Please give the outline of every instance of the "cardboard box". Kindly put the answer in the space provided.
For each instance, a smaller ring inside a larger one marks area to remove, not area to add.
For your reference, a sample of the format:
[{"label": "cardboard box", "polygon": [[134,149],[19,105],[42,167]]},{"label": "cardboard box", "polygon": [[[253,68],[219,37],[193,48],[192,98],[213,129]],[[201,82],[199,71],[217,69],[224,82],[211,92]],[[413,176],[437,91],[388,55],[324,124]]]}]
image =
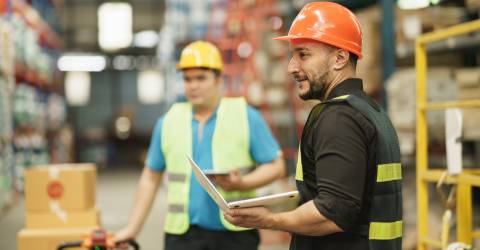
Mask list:
[{"label": "cardboard box", "polygon": [[[77,241],[81,241],[91,233],[94,228],[79,228],[75,229],[41,229],[43,230],[35,229],[24,229],[17,233],[17,250],[55,250],[61,244],[65,242]],[[69,248],[69,250],[83,250],[86,248]]]},{"label": "cardboard box", "polygon": [[468,10],[473,11],[479,11],[480,9],[480,1],[476,0],[466,0],[465,3]]},{"label": "cardboard box", "polygon": [[69,212],[78,211],[85,211],[94,208],[95,204],[96,176],[96,169],[94,164],[65,164],[63,165],[58,165],[38,166],[27,170],[25,174],[25,205],[27,212],[42,212],[46,213],[58,209]]},{"label": "cardboard box", "polygon": [[476,68],[460,68],[462,69],[457,69],[455,72],[455,77],[459,88],[469,88],[467,89],[473,88],[479,90],[480,90],[480,70]]},{"label": "cardboard box", "polygon": [[26,228],[31,229],[38,229],[61,228],[73,228],[94,227],[98,227],[100,224],[100,211],[96,208],[85,211],[77,212],[60,211],[54,212],[28,212],[26,215]]},{"label": "cardboard box", "polygon": [[478,109],[464,109],[463,112],[463,124],[462,139],[465,140],[479,141],[480,139],[480,129],[479,125],[480,117],[480,110]]}]

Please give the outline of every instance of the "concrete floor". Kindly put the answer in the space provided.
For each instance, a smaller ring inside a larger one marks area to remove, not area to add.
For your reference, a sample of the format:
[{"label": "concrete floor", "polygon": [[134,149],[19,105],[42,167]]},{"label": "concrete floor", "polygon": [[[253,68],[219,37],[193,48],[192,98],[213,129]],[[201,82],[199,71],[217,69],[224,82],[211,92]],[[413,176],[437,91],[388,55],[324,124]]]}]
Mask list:
[{"label": "concrete floor", "polygon": [[[132,206],[134,193],[136,188],[141,169],[116,169],[107,171],[100,171],[97,182],[97,207],[101,210],[102,226],[110,231],[116,231],[126,224]],[[415,249],[416,241],[416,202],[415,181],[414,168],[404,168],[403,182],[404,210],[404,226],[403,249],[408,250]],[[165,194],[161,188],[152,210],[142,231],[137,240],[141,245],[143,249],[151,250],[156,249],[163,249],[163,217],[165,209],[165,204],[161,201],[165,201]],[[0,250],[16,250],[16,233],[24,227],[25,220],[23,199],[20,199],[17,205],[8,212],[6,216],[0,219]],[[284,250],[288,249],[288,235],[271,231],[269,232],[262,232],[262,243],[260,250]],[[430,216],[429,217],[431,231],[430,234],[434,239],[439,237],[439,223],[443,211],[434,192],[431,192],[433,202]],[[478,217],[476,222],[480,221]]]},{"label": "concrete floor", "polygon": [[[97,206],[101,212],[102,223],[103,227],[110,231],[116,231],[126,224],[132,206],[134,194],[139,176],[141,170],[127,169],[118,169],[120,170],[100,171],[97,182]],[[164,200],[165,192],[160,191],[155,201],[154,205],[143,229],[137,240],[143,249],[150,250],[159,249],[163,249],[163,226],[165,206]],[[16,205],[8,212],[6,216],[0,219],[0,250],[16,250],[16,233],[23,228],[25,223],[24,206],[24,202],[21,198]],[[271,243],[261,245],[261,250],[285,250],[289,247],[285,244],[280,244]]]}]

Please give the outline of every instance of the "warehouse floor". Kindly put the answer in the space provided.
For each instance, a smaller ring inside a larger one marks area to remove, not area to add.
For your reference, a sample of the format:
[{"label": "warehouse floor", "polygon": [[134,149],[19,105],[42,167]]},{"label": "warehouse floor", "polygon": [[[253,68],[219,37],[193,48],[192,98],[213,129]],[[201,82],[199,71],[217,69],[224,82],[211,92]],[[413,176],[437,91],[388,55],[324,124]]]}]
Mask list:
[{"label": "warehouse floor", "polygon": [[[100,171],[97,183],[97,205],[101,212],[102,224],[106,229],[115,231],[126,224],[133,201],[134,194],[139,176],[141,170],[125,169]],[[151,250],[156,249],[163,249],[163,239],[162,234],[163,217],[165,208],[162,202],[165,193],[160,191],[142,232],[139,237],[138,241],[143,249]],[[0,250],[16,250],[16,233],[24,227],[25,220],[23,199],[20,199],[17,205],[12,209],[8,213],[5,217],[0,219]],[[270,238],[279,238],[278,233],[262,233],[265,237],[261,239],[268,243],[262,245],[261,250],[284,250],[289,248],[285,243],[281,244],[275,243],[275,239],[267,239]],[[282,241],[287,243],[287,238]]]}]

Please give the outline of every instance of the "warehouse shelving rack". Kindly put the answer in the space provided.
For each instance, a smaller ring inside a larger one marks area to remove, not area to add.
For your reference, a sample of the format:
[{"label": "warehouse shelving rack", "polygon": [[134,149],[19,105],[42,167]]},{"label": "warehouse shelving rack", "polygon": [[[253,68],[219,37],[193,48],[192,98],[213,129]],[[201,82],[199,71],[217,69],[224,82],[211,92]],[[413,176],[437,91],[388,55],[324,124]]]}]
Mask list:
[{"label": "warehouse shelving rack", "polygon": [[[446,172],[442,169],[428,169],[428,153],[427,112],[434,110],[442,110],[452,108],[480,108],[480,100],[472,100],[440,102],[428,102],[426,90],[427,78],[427,46],[430,44],[469,34],[480,30],[480,20],[475,20],[447,28],[424,34],[417,38],[415,44],[416,86],[416,142],[417,154],[416,159],[417,209],[417,218],[418,222],[417,227],[418,232],[417,247],[418,250],[426,250],[427,247],[444,248],[445,242],[438,241],[427,237],[428,231],[428,215],[429,201],[428,184],[437,183]],[[456,209],[457,237],[456,241],[462,242],[468,244],[472,244],[473,238],[480,238],[480,231],[473,231],[472,190],[473,187],[480,187],[480,169],[464,169],[459,175],[447,175],[443,182],[447,184],[455,185],[457,189]]]}]

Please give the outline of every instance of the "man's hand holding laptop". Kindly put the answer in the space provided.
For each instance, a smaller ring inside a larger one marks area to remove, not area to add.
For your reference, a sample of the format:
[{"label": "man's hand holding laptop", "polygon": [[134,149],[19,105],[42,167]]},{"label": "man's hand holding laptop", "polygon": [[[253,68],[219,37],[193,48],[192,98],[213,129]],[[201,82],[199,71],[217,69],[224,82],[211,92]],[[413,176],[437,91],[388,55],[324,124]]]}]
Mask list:
[{"label": "man's hand holding laptop", "polygon": [[[298,195],[298,191],[293,191],[287,192],[271,195],[263,196],[241,200],[227,202],[220,192],[217,189],[210,179],[191,158],[192,157],[186,156],[192,168],[195,177],[203,188],[210,196],[213,200],[218,205],[221,210],[225,212],[231,209],[236,208],[257,207],[261,207],[276,204],[287,200],[296,198]],[[245,182],[242,177],[242,182],[246,183],[247,186],[251,187],[246,181]],[[250,173],[249,176],[253,176]],[[268,211],[267,209],[262,211]]]}]

